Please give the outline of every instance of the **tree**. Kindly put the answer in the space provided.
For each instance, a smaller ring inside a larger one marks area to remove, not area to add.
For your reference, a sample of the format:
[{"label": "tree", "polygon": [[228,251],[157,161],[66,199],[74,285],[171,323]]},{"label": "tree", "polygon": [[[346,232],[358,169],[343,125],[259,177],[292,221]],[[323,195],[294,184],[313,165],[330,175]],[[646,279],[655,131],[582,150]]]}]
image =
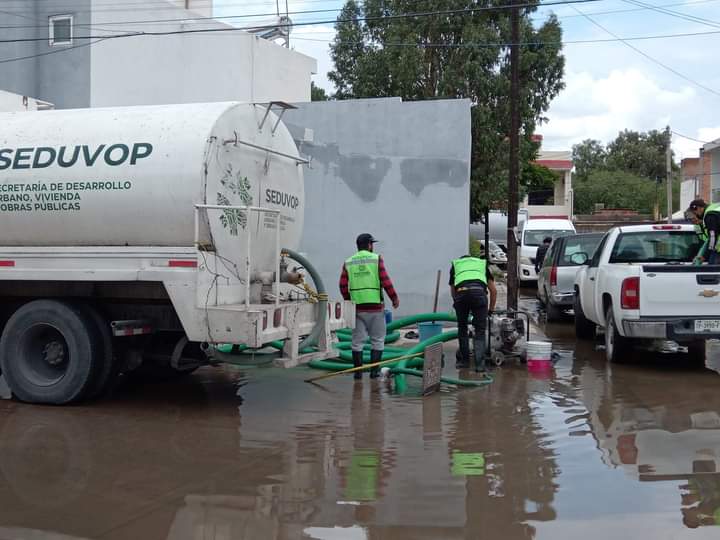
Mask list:
[{"label": "tree", "polygon": [[311,101],[327,101],[328,97],[326,91],[321,87],[316,86],[312,80],[311,82]]},{"label": "tree", "polygon": [[579,180],[586,180],[590,173],[596,170],[601,170],[606,168],[606,162],[607,154],[603,145],[600,141],[592,139],[587,139],[573,146],[572,153],[573,162],[575,169],[575,177]]},{"label": "tree", "polygon": [[576,213],[583,214],[593,213],[595,203],[604,203],[606,207],[628,209],[648,214],[652,213],[657,194],[657,186],[655,182],[623,171],[595,170],[590,172],[587,178],[574,184],[574,204]]},{"label": "tree", "polygon": [[617,138],[607,146],[607,168],[614,170],[620,170],[630,172],[636,175],[655,180],[666,178],[666,151],[668,143],[668,132],[653,130],[646,132],[637,132],[629,130],[621,131]]},{"label": "tree", "polygon": [[[510,34],[509,9],[470,11],[479,6],[476,0],[348,0],[338,18],[336,38],[330,48],[335,69],[327,75],[336,86],[336,99],[399,96],[407,100],[446,98],[468,98],[472,101],[471,216],[477,220],[484,205],[498,207],[506,205],[509,150],[509,48]],[[521,20],[521,42],[535,44],[523,46],[520,67],[522,87],[521,106],[521,163],[527,163],[536,157],[538,146],[531,137],[552,100],[564,86],[562,81],[564,58],[561,53],[561,29],[557,18],[551,16],[537,30],[528,16],[536,9],[531,7],[523,12]],[[402,14],[454,10],[468,10],[464,13],[409,17]],[[507,6],[506,0],[487,0],[482,7]]]}]

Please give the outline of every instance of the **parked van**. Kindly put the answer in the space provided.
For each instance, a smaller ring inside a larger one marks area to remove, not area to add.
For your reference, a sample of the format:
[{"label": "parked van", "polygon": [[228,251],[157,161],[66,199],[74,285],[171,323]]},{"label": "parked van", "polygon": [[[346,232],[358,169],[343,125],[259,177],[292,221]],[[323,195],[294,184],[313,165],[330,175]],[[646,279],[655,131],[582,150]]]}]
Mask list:
[{"label": "parked van", "polygon": [[518,250],[518,278],[521,284],[532,282],[537,280],[537,275],[535,269],[535,262],[537,250],[542,243],[544,238],[549,237],[553,239],[559,236],[575,233],[575,228],[571,221],[567,219],[531,219],[524,222],[520,234],[520,244]]}]

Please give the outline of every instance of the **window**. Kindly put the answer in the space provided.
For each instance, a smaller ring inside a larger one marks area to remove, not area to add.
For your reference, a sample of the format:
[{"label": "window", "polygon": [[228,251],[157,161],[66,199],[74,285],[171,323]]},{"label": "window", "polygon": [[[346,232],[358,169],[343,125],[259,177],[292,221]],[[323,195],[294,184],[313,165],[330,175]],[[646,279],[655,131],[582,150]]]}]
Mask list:
[{"label": "window", "polygon": [[610,263],[615,263],[688,262],[692,261],[700,246],[697,236],[693,231],[644,231],[635,233],[623,233],[617,239],[610,258]]},{"label": "window", "polygon": [[524,234],[524,246],[539,246],[543,243],[543,239],[547,237],[553,239],[563,235],[574,234],[574,231],[570,230],[526,230]]},{"label": "window", "polygon": [[596,248],[601,240],[601,236],[597,235],[591,236],[582,236],[568,237],[565,242],[564,250],[562,255],[558,261],[558,266],[579,266],[574,262],[572,260],[572,256],[577,253],[585,253],[589,259],[592,259],[595,253]]},{"label": "window", "polygon": [[73,17],[70,15],[59,15],[55,16],[49,17],[49,45],[52,46],[71,45],[73,41]]}]

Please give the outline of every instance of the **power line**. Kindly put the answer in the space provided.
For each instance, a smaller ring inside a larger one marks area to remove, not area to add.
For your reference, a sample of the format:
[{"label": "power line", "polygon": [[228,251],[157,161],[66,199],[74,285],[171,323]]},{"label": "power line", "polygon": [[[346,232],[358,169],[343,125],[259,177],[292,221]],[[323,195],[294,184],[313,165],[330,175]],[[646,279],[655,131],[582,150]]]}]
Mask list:
[{"label": "power line", "polygon": [[[148,36],[160,36],[184,34],[225,32],[272,29],[280,27],[307,26],[322,24],[335,24],[344,22],[365,21],[386,21],[420,17],[426,17],[440,15],[459,15],[472,14],[476,12],[497,11],[504,11],[516,7],[520,8],[535,7],[539,4],[527,3],[515,5],[489,6],[451,10],[421,12],[367,17],[360,17],[352,19],[338,19],[319,21],[306,21],[295,23],[284,23],[243,27],[232,27],[160,31],[137,31],[124,34],[92,36],[76,36],[72,39],[116,39],[125,37]],[[548,2],[543,4],[544,6],[581,4],[601,1],[603,0],[560,0],[555,2]],[[46,41],[48,38],[15,38],[0,40],[0,43],[12,43]]]},{"label": "power line", "polygon": [[[111,21],[95,24],[76,24],[75,26],[86,28],[93,27],[117,25],[152,24],[163,23],[170,23],[200,21],[219,21],[233,19],[263,17],[269,17],[276,16],[276,13],[263,13],[259,14],[250,14],[219,16],[205,17],[201,16],[195,17],[168,19],[151,19],[128,21]],[[288,15],[298,15],[340,12],[340,9],[332,8],[334,9],[306,10],[293,12],[289,12]],[[24,25],[0,26],[0,29],[46,28],[47,24],[41,25]]]},{"label": "power line", "polygon": [[[76,23],[77,27],[88,28],[96,27],[103,30],[100,26],[146,24],[158,24],[215,20],[220,21],[247,18],[255,18],[276,16],[277,12],[267,13],[230,15],[204,17],[206,16],[159,19],[148,19],[124,21],[107,21],[96,24],[91,23],[85,24]],[[647,7],[637,7],[629,9],[598,11],[588,13],[588,15],[599,15],[618,14],[636,12],[659,8],[679,6],[689,6],[720,1],[718,0],[698,0],[693,2],[682,3],[673,3],[654,6],[646,4]],[[322,9],[291,11],[287,15],[299,15],[340,12],[343,8]],[[46,28],[48,24],[38,25],[12,25],[0,26],[0,29],[15,29]],[[560,19],[575,18],[584,16],[581,14],[574,14],[570,15],[555,15]],[[247,4],[226,4],[226,6],[235,5],[241,5],[247,8]],[[553,4],[537,4],[539,8]],[[328,0],[315,0],[316,3],[324,3]],[[127,12],[136,10],[128,9],[124,10],[112,10]],[[33,20],[33,18],[15,14],[17,16]],[[184,11],[192,11],[192,9],[175,8]],[[6,11],[0,11],[9,15],[13,15],[13,13]],[[261,5],[271,4],[266,2]],[[144,6],[147,3],[139,3]],[[162,10],[159,6],[156,10]],[[304,2],[308,4],[311,0]]]},{"label": "power line", "polygon": [[65,52],[76,49],[87,47],[104,41],[104,39],[96,39],[98,40],[88,42],[81,44],[73,46],[66,47],[59,49],[55,49],[45,52],[26,56],[0,60],[0,64],[4,64],[19,61],[37,58]]},{"label": "power line", "polygon": [[584,16],[590,22],[622,43],[647,59],[677,76],[706,91],[720,97],[720,92],[717,91],[700,83],[669,66],[658,60],[631,44],[628,40],[621,38],[589,16],[583,13],[579,8],[572,6],[576,11]]},{"label": "power line", "polygon": [[[540,41],[526,42],[521,42],[517,45],[524,46],[559,45],[591,44],[602,43],[612,43],[630,41],[637,41],[691,37],[711,36],[720,34],[720,30],[715,31],[653,35],[647,36],[621,37],[599,39],[577,40],[569,40],[557,42]],[[389,47],[445,48],[450,49],[499,47],[506,48],[513,44],[508,42],[496,43],[485,43],[464,43],[458,44],[436,43],[386,43],[382,46]],[[69,51],[88,45],[87,43],[82,45],[66,47],[47,53],[43,53],[15,58],[0,60],[0,64],[30,59],[41,56]],[[88,44],[92,44],[120,37],[142,36],[151,34],[136,33],[136,34],[112,36],[104,36]],[[334,40],[294,37],[293,40],[330,43]],[[177,33],[187,33],[185,32],[173,32]],[[238,28],[233,30],[242,30]]]},{"label": "power line", "polygon": [[697,139],[683,134],[675,131],[673,129],[672,133],[682,138],[686,139],[703,144],[708,144],[711,142]]},{"label": "power line", "polygon": [[690,15],[675,11],[662,8],[662,7],[649,4],[636,0],[623,0],[624,2],[629,4],[644,7],[642,8],[653,10],[653,11],[691,22],[717,28],[720,28],[720,23],[707,19]]},{"label": "power line", "polygon": [[[517,44],[521,46],[562,45],[603,43],[613,43],[625,41],[638,41],[675,38],[716,35],[720,34],[720,29],[715,31],[696,32],[688,33],[664,34],[644,36],[608,38],[602,39],[572,40],[567,40],[556,42],[543,41],[523,42]],[[513,44],[508,42],[501,43],[472,43],[456,44],[434,43],[383,43],[383,46],[413,47],[424,48],[472,48],[495,47],[508,47]],[[293,37],[294,40],[322,42],[325,43],[330,43],[334,40]],[[364,42],[357,42],[354,44],[361,44]]]}]

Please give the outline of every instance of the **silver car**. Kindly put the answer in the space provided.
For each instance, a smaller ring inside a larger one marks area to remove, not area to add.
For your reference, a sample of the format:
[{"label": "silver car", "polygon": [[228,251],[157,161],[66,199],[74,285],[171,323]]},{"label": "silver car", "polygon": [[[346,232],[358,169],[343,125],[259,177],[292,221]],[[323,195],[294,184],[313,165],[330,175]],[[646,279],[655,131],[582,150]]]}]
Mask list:
[{"label": "silver car", "polygon": [[592,257],[604,233],[589,233],[562,236],[555,239],[548,250],[538,276],[538,298],[545,307],[548,321],[555,321],[561,318],[563,311],[572,309],[574,302],[574,284],[575,276],[580,266],[570,260],[572,255],[581,252],[587,254],[588,260]]},{"label": "silver car", "polygon": [[[489,242],[489,255],[488,259],[490,263],[495,265],[503,269],[507,264],[507,255],[498,244],[491,240]],[[484,250],[484,240],[479,241]]]}]

